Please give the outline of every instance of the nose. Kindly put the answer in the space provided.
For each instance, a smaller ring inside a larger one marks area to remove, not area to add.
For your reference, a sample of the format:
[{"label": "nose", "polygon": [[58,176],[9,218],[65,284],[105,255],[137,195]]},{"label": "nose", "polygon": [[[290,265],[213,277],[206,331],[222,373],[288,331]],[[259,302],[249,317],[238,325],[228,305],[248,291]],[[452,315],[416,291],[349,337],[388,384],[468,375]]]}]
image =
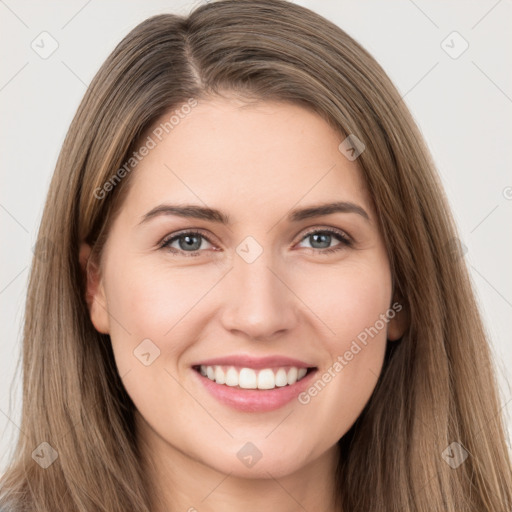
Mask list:
[{"label": "nose", "polygon": [[249,263],[237,255],[234,260],[233,268],[225,280],[226,299],[222,316],[222,321],[224,328],[239,336],[241,332],[250,340],[267,340],[294,328],[297,322],[298,300],[287,283],[287,272],[271,258],[270,251],[265,251],[254,261]]}]

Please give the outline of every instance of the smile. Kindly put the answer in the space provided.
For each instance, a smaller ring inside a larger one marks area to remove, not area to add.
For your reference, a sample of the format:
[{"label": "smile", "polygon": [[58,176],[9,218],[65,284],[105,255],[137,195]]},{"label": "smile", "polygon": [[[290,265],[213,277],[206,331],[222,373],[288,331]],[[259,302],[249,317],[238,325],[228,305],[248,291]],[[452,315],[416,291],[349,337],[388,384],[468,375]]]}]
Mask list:
[{"label": "smile", "polygon": [[271,356],[259,358],[247,355],[233,355],[195,362],[191,368],[201,388],[210,396],[225,406],[243,412],[267,412],[279,409],[294,402],[299,394],[309,387],[318,369],[311,361],[307,362],[285,356]]},{"label": "smile", "polygon": [[307,375],[308,368],[290,367],[265,368],[257,370],[252,368],[242,367],[214,365],[213,366],[201,365],[198,369],[202,375],[219,384],[242,389],[251,389],[270,390],[278,387],[282,387],[292,385],[299,381]]}]

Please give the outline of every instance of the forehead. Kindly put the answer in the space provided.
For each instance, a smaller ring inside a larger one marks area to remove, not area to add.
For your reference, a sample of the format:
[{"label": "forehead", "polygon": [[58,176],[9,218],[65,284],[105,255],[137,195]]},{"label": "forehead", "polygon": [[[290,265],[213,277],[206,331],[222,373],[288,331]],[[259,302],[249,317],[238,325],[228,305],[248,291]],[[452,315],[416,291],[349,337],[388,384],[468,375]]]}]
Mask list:
[{"label": "forehead", "polygon": [[182,111],[178,108],[165,114],[146,132],[140,144],[151,148],[132,171],[132,183],[124,204],[140,213],[164,201],[200,202],[216,208],[229,208],[243,216],[261,215],[266,211],[276,211],[277,204],[287,209],[299,203],[306,204],[329,200],[356,200],[371,211],[371,204],[361,172],[356,161],[349,161],[337,148],[344,138],[317,114],[299,105],[284,102],[264,101],[249,104],[235,98],[200,100],[193,108]]}]

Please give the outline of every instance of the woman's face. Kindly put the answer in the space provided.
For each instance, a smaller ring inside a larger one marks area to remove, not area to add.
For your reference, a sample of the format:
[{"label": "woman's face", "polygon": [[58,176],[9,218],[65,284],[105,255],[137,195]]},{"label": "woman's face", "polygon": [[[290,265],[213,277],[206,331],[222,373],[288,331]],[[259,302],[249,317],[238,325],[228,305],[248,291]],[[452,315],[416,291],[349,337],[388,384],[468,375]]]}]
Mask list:
[{"label": "woman's face", "polygon": [[[389,262],[372,205],[356,160],[349,160],[338,147],[344,139],[317,115],[297,105],[273,102],[245,105],[234,99],[214,99],[199,103],[170,129],[148,132],[154,143],[144,140],[148,149],[128,178],[133,181],[109,235],[101,260],[101,274],[91,274],[88,286],[91,318],[99,332],[109,333],[119,373],[137,409],[138,430],[156,457],[181,457],[225,473],[243,476],[284,476],[334,452],[336,443],[355,421],[372,394],[382,368],[387,339],[396,339],[402,335],[393,304]],[[330,203],[338,203],[338,209],[314,211]],[[89,249],[82,245],[82,262]]]}]

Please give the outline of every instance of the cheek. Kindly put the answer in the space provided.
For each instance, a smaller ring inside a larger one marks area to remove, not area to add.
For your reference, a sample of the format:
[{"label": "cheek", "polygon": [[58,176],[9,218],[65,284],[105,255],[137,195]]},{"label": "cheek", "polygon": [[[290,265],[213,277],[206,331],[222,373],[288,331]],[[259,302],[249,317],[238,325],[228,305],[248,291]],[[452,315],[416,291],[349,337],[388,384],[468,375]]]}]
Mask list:
[{"label": "cheek", "polygon": [[[109,280],[106,289],[111,317],[110,322],[112,344],[120,370],[133,366],[134,356],[133,351],[137,351],[140,343],[149,339],[156,347],[154,352],[160,351],[158,362],[175,366],[177,357],[190,345],[194,343],[196,321],[191,326],[190,319],[195,319],[201,305],[201,300],[218,281],[221,274],[217,272],[201,272],[201,268],[193,266],[170,270],[168,265],[159,262],[149,265],[128,259],[108,269]],[[146,341],[148,348],[152,346]]]},{"label": "cheek", "polygon": [[198,423],[202,412],[191,406],[190,398],[176,381],[182,379],[179,367],[181,355],[198,339],[199,323],[194,321],[201,306],[201,299],[218,280],[218,276],[204,275],[198,279],[199,267],[169,271],[169,267],[158,264],[148,265],[127,260],[109,269],[109,281],[106,288],[111,316],[110,329],[111,342],[118,371],[128,393],[143,417],[153,420],[160,418],[177,436],[181,430],[167,418],[165,408],[169,403],[168,397],[172,397],[173,410],[180,410],[182,417]]},{"label": "cheek", "polygon": [[[346,265],[337,269],[332,267],[328,272],[311,274],[307,279],[302,278],[296,282],[294,289],[303,301],[318,317],[317,324],[322,323],[325,334],[324,340],[328,344],[330,353],[334,355],[346,350],[352,341],[378,322],[377,326],[380,334],[385,337],[387,324],[381,324],[380,315],[385,314],[389,307],[391,298],[391,279],[389,271],[384,260],[355,265]],[[359,337],[364,339],[364,334]]]},{"label": "cheek", "polygon": [[[381,371],[386,347],[387,331],[386,313],[390,307],[391,291],[391,277],[384,260],[371,264],[345,267],[339,271],[331,273],[329,279],[324,282],[323,293],[316,292],[307,298],[314,307],[314,311],[329,328],[321,339],[323,348],[328,354],[329,362],[319,371],[316,379],[312,384],[299,398],[299,402],[313,415],[318,419],[317,425],[328,425],[333,437],[341,437],[350,427],[360,414],[372,394]],[[302,293],[306,293],[306,287]]]}]

